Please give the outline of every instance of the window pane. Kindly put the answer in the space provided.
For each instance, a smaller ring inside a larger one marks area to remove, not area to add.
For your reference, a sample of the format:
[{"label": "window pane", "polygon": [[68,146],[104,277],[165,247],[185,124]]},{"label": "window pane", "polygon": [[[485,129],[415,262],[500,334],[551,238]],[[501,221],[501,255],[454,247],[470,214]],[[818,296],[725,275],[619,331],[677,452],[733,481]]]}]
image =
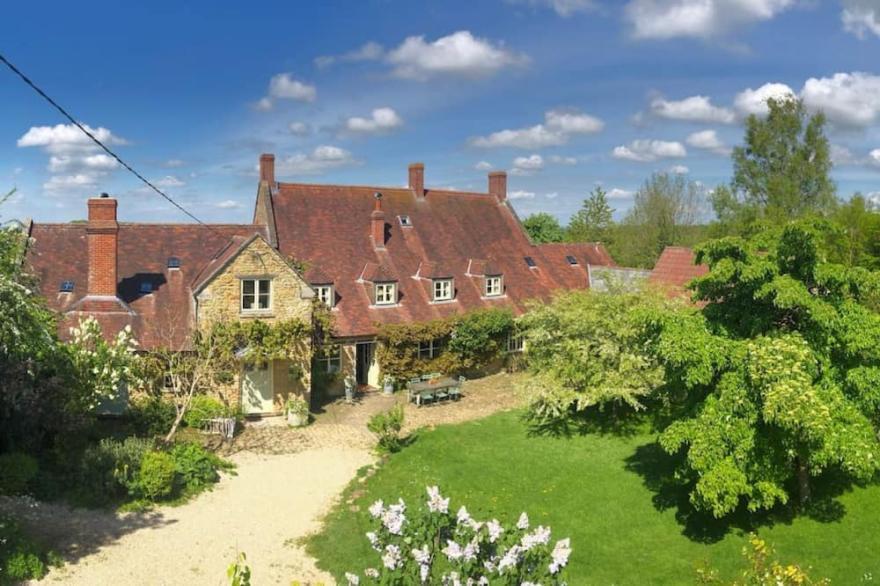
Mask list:
[{"label": "window pane", "polygon": [[242,290],[244,294],[253,294],[255,291],[255,282],[252,280],[245,280],[241,283],[243,283],[243,288]]},{"label": "window pane", "polygon": [[264,294],[268,295],[270,291],[270,280],[260,280],[259,282],[260,294]]},{"label": "window pane", "polygon": [[259,299],[259,309],[268,309],[270,306],[270,296],[267,294],[260,294]]},{"label": "window pane", "polygon": [[242,309],[248,310],[249,309],[253,309],[254,302],[254,298],[253,294],[248,295],[247,293],[242,296]]}]

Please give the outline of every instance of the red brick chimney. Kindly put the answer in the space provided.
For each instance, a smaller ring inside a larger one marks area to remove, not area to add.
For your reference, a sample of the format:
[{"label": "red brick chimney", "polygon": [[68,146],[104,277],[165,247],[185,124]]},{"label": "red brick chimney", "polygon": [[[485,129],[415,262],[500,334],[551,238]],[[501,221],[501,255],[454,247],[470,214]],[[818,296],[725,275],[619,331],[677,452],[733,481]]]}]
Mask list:
[{"label": "red brick chimney", "polygon": [[419,198],[424,197],[425,193],[424,184],[424,163],[411,163],[408,168],[409,186],[410,188]]},{"label": "red brick chimney", "polygon": [[375,207],[371,214],[371,234],[375,248],[380,249],[385,249],[385,215],[381,203],[382,194],[378,192],[374,193],[375,203]]},{"label": "red brick chimney", "polygon": [[488,174],[488,190],[490,195],[494,195],[499,201],[503,202],[507,197],[507,173],[504,171],[495,171]]},{"label": "red brick chimney", "polygon": [[275,158],[274,154],[262,154],[259,161],[260,181],[264,181],[269,183],[270,187],[274,187],[275,181]]},{"label": "red brick chimney", "polygon": [[117,200],[109,197],[106,193],[102,193],[100,197],[88,199],[88,221],[86,230],[87,234],[89,263],[88,268],[88,286],[87,295],[94,296],[115,297],[117,293],[117,246],[118,234],[117,211]]}]

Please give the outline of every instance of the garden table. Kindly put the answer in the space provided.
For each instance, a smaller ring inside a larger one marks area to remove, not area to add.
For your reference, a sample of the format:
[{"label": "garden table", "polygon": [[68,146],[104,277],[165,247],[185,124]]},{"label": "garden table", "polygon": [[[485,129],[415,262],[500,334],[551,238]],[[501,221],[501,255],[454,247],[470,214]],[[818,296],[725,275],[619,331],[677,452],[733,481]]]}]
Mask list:
[{"label": "garden table", "polygon": [[417,405],[420,407],[425,400],[443,399],[461,395],[458,391],[461,383],[459,379],[450,377],[442,377],[438,379],[409,384],[410,400],[414,399]]}]

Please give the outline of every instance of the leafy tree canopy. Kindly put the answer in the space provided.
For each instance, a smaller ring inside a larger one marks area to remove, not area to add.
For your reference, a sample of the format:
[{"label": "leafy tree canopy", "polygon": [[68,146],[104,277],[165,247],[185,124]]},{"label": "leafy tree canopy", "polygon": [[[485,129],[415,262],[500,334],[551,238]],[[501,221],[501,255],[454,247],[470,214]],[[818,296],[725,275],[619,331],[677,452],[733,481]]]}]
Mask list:
[{"label": "leafy tree canopy", "polygon": [[683,478],[692,485],[691,501],[719,517],[731,512],[743,501],[750,510],[765,509],[789,500],[790,483],[797,482],[801,503],[809,498],[810,478],[833,468],[856,480],[869,480],[880,467],[880,444],[877,433],[880,409],[880,316],[875,310],[880,294],[880,273],[825,262],[822,238],[813,225],[801,222],[747,240],[733,237],[710,242],[698,247],[697,262],[709,264],[710,272],[692,283],[695,298],[706,304],[700,314],[657,314],[652,325],[652,348],[666,368],[669,386],[688,390],[695,406],[691,414],[668,427],[661,436],[661,445],[670,453],[684,453]]},{"label": "leafy tree canopy", "polygon": [[523,226],[531,239],[536,244],[556,242],[562,242],[566,233],[555,216],[545,212],[541,212],[529,216],[523,222]]},{"label": "leafy tree canopy", "polygon": [[611,233],[614,223],[612,216],[614,211],[607,202],[607,193],[601,186],[597,186],[583,203],[581,208],[571,219],[567,231],[567,239],[576,242],[602,242],[607,244],[610,240]]}]

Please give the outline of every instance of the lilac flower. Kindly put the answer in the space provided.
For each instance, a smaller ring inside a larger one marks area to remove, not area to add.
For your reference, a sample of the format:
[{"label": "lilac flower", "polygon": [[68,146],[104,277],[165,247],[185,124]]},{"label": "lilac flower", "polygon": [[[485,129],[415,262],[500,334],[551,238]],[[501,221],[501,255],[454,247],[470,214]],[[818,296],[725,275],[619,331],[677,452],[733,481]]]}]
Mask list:
[{"label": "lilac flower", "polygon": [[374,518],[380,518],[384,511],[384,504],[381,499],[374,502],[368,509],[370,514]]},{"label": "lilac flower", "polygon": [[490,543],[494,543],[500,536],[504,530],[498,520],[493,519],[486,524],[488,531],[489,539]]},{"label": "lilac flower", "polygon": [[390,570],[394,570],[401,565],[402,562],[400,550],[398,546],[393,544],[388,544],[385,549],[385,552],[382,557],[383,565]]},{"label": "lilac flower", "polygon": [[383,524],[388,531],[395,535],[402,535],[403,527],[406,520],[404,513],[406,509],[405,504],[401,498],[397,504],[389,506],[384,512],[382,516],[382,520]]},{"label": "lilac flower", "polygon": [[368,568],[364,570],[364,574],[366,577],[373,578],[377,578],[379,577],[379,573],[377,569],[373,568]]},{"label": "lilac flower", "polygon": [[553,560],[548,568],[551,574],[555,574],[559,572],[561,568],[566,566],[572,550],[569,537],[557,542],[551,554]]},{"label": "lilac flower", "polygon": [[434,513],[439,512],[444,514],[448,513],[448,508],[450,500],[449,498],[443,499],[437,486],[427,487],[427,491],[429,498],[427,503],[430,512]]},{"label": "lilac flower", "polygon": [[431,556],[430,551],[426,543],[421,549],[414,548],[411,553],[416,562],[420,564],[430,564],[431,560]]},{"label": "lilac flower", "polygon": [[359,578],[357,575],[350,573],[346,573],[345,576],[347,580],[349,586],[358,586],[359,584]]},{"label": "lilac flower", "polygon": [[524,530],[529,528],[529,519],[526,513],[524,511],[520,516],[516,525],[518,529]]},{"label": "lilac flower", "polygon": [[463,555],[463,551],[460,545],[452,540],[447,540],[447,545],[442,551],[447,557],[451,561],[458,561]]},{"label": "lilac flower", "polygon": [[550,529],[539,525],[532,533],[524,535],[521,541],[523,549],[527,551],[538,545],[545,545],[549,542],[551,533]]},{"label": "lilac flower", "polygon": [[460,524],[469,524],[472,520],[465,506],[462,506],[459,510],[457,514],[457,522]]},{"label": "lilac flower", "polygon": [[420,564],[419,567],[420,575],[420,579],[422,583],[426,583],[427,581],[430,569],[430,566],[426,564]]},{"label": "lilac flower", "polygon": [[375,532],[367,532],[366,535],[371,544],[372,548],[377,551],[382,551],[379,543],[379,538]]},{"label": "lilac flower", "polygon": [[513,545],[504,555],[498,563],[497,569],[499,574],[503,574],[505,570],[515,567],[519,561],[521,548],[517,545]]},{"label": "lilac flower", "polygon": [[475,537],[474,539],[469,542],[462,551],[462,555],[465,562],[469,562],[475,560],[480,550],[479,545]]}]

